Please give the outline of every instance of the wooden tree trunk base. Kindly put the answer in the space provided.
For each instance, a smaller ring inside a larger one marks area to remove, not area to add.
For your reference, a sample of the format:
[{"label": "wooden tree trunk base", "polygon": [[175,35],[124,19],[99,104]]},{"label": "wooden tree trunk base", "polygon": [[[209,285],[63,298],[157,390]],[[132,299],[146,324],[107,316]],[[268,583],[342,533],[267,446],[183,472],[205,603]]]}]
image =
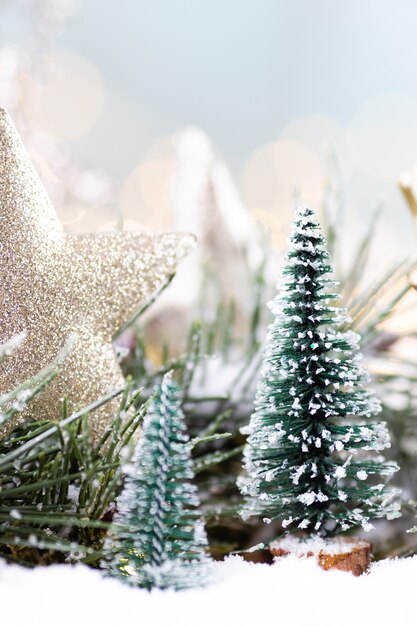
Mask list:
[{"label": "wooden tree trunk base", "polygon": [[319,538],[314,538],[300,539],[296,537],[288,537],[274,542],[270,544],[269,549],[274,556],[281,557],[293,554],[302,558],[315,558],[322,569],[326,570],[335,569],[346,571],[358,576],[366,572],[369,568],[372,558],[372,545],[367,541],[343,537],[339,536],[328,540]]}]

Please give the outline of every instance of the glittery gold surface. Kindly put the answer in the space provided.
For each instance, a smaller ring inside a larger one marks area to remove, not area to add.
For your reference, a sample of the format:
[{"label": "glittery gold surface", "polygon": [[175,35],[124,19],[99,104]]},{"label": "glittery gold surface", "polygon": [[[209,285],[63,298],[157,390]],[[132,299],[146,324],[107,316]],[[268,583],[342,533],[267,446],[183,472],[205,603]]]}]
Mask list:
[{"label": "glittery gold surface", "polygon": [[[0,108],[0,291],[1,295],[0,318],[0,342],[4,341],[25,330],[28,337],[20,348],[0,366],[0,393],[7,393],[54,359],[72,332],[78,336],[75,348],[65,360],[59,375],[31,405],[25,414],[37,419],[57,419],[61,416],[62,396],[67,395],[70,410],[78,409],[124,383],[112,346],[112,336],[175,272],[178,261],[190,251],[195,241],[194,236],[180,233],[153,234],[132,232],[109,234],[66,235],[8,114]],[[92,435],[96,439],[114,416],[118,403],[117,399],[91,414]]]}]

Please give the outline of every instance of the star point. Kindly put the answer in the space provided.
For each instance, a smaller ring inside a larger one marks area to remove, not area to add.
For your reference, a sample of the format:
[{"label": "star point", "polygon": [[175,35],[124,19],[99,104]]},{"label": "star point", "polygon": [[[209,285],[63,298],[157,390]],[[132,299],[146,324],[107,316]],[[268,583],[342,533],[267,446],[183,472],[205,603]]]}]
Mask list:
[{"label": "star point", "polygon": [[[180,260],[195,246],[195,236],[185,233],[168,233],[128,232],[70,235],[65,234],[53,207],[10,118],[4,109],[0,109],[0,289],[2,300],[0,311],[0,343],[22,332],[26,333],[26,340],[3,364],[0,370],[0,393],[6,393],[30,377],[54,359],[73,332],[79,337],[75,347],[63,363],[60,373],[34,401],[23,415],[38,419],[60,419],[63,396],[68,396],[69,410],[76,410],[123,384],[122,374],[112,347],[112,335],[173,276]],[[91,417],[91,431],[95,441],[116,414],[118,400],[114,400],[96,411]]]}]

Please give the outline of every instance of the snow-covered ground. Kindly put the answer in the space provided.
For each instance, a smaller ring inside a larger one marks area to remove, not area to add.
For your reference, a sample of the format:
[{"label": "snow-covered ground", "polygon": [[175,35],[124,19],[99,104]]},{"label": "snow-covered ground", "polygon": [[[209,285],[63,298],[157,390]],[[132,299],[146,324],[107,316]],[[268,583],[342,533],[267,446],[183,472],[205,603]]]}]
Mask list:
[{"label": "snow-covered ground", "polygon": [[337,571],[323,571],[310,559],[303,560],[292,556],[281,559],[271,566],[244,562],[240,557],[231,557],[215,565],[216,571],[221,580],[208,588],[178,592],[156,590],[150,593],[129,587],[113,579],[104,579],[98,572],[81,565],[73,566],[59,565],[29,570],[13,565],[0,564],[0,599],[1,623],[16,626],[118,626],[133,624],[144,626],[290,626],[391,626],[395,624],[403,626],[416,623],[415,592],[417,576],[417,556],[407,559],[381,562],[374,564],[369,574],[356,578],[348,573]]}]

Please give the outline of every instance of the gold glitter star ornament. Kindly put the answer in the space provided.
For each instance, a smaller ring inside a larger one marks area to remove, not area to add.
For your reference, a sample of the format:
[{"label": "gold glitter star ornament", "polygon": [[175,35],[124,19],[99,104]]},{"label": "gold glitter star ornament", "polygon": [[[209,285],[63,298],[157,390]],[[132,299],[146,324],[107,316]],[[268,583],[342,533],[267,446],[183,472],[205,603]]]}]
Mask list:
[{"label": "gold glitter star ornament", "polygon": [[[67,395],[70,410],[78,409],[123,384],[123,378],[112,347],[112,337],[119,328],[168,281],[175,271],[178,263],[196,244],[193,235],[178,233],[164,233],[160,234],[128,232],[78,235],[66,235],[11,120],[6,111],[0,109],[0,291],[1,295],[0,318],[0,343],[22,332],[26,331],[26,341],[0,366],[0,393],[6,393],[33,375],[56,357],[72,333],[78,337],[75,347],[63,363],[60,373],[35,400],[23,415],[38,419],[57,419],[61,418],[62,398]],[[118,400],[106,404],[91,415],[91,430],[93,439],[97,439],[116,414]]]}]

